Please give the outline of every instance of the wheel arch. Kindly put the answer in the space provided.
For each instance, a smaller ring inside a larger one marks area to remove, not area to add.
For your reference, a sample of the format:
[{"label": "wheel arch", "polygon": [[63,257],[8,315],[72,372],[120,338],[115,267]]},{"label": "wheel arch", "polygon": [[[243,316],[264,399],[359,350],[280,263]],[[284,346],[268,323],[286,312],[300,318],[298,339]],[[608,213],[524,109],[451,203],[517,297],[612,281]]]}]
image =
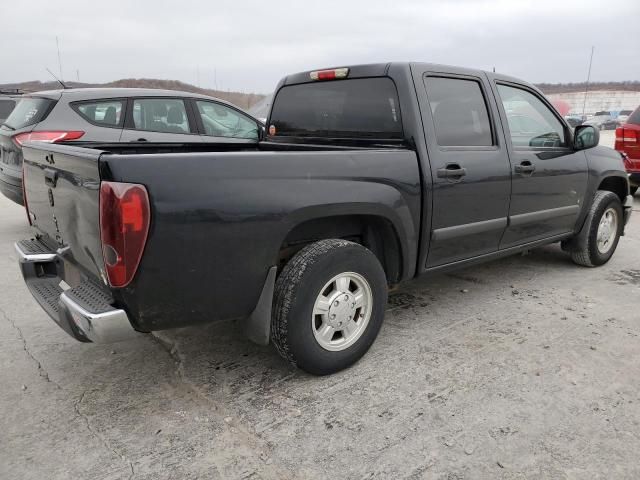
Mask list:
[{"label": "wheel arch", "polygon": [[601,179],[599,184],[597,190],[609,191],[615,193],[620,199],[623,205],[629,193],[629,184],[627,178],[619,175],[608,175]]},{"label": "wheel arch", "polygon": [[326,208],[307,210],[293,214],[289,226],[280,246],[278,256],[279,264],[283,265],[298,251],[311,242],[332,238],[340,238],[350,240],[360,244],[371,250],[379,260],[391,284],[413,275],[411,252],[408,239],[413,238],[413,232],[407,232],[407,228],[400,219],[380,205],[360,205],[349,208],[331,209]]}]

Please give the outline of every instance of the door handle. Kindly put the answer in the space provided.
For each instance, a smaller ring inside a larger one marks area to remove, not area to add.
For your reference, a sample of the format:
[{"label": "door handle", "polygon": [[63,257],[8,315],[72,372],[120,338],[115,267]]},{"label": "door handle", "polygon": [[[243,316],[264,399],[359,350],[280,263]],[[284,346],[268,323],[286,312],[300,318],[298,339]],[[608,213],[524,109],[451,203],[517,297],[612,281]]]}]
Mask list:
[{"label": "door handle", "polygon": [[132,140],[132,142],[145,142],[148,140],[145,138],[139,138],[136,140]]},{"label": "door handle", "polygon": [[520,165],[516,165],[514,169],[515,173],[526,174],[532,174],[535,170],[535,165],[534,165],[529,161],[523,161]]},{"label": "door handle", "polygon": [[50,169],[45,169],[44,171],[45,183],[48,187],[55,188],[57,181],[58,176],[58,172],[54,170]]},{"label": "door handle", "polygon": [[440,178],[458,179],[466,175],[466,168],[461,167],[457,164],[449,164],[445,167],[437,170],[437,176]]}]

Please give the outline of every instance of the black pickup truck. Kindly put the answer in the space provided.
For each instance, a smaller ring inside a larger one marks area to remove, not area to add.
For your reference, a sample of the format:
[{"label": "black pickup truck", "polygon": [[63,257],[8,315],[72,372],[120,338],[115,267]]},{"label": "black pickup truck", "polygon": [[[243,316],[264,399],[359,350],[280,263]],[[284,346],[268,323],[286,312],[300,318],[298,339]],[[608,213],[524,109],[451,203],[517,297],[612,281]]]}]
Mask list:
[{"label": "black pickup truck", "polygon": [[264,135],[253,145],[217,145],[205,152],[188,145],[104,145],[93,149],[31,142],[24,147],[25,204],[35,237],[16,243],[24,279],[37,301],[63,329],[80,341],[105,342],[122,340],[141,333],[225,319],[243,319],[249,338],[265,345],[270,339],[284,358],[312,374],[329,374],[353,364],[367,351],[381,328],[389,286],[421,275],[453,269],[558,241],[579,265],[598,266],[610,260],[632,211],[628,183],[620,153],[598,145],[599,132],[589,125],[571,129],[536,88],[520,80],[488,72],[420,63],[390,63],[355,66],[299,73],[285,77],[277,87]]}]

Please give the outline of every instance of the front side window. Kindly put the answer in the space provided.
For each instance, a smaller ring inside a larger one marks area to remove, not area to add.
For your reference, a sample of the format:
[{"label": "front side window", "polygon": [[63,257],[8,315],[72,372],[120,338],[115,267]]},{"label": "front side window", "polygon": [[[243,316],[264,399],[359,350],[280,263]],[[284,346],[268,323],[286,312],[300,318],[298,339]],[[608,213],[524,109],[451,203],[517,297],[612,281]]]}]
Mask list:
[{"label": "front side window", "polygon": [[493,146],[493,140],[490,121],[485,100],[480,85],[477,81],[455,78],[433,77],[425,77],[425,85],[434,122],[437,143],[441,146]]},{"label": "front side window", "polygon": [[539,98],[527,90],[510,86],[498,84],[497,88],[506,113],[512,144],[516,147],[562,147],[566,146],[564,127],[548,106]]},{"label": "front side window", "polygon": [[224,105],[213,102],[197,100],[196,104],[204,129],[205,135],[219,137],[250,139],[258,140],[259,125],[254,121],[231,108]]},{"label": "front side window", "polygon": [[184,101],[179,99],[155,98],[150,99],[135,99],[133,102],[133,117],[135,129],[148,131],[169,133],[188,134],[190,130]]},{"label": "front side window", "polygon": [[76,105],[76,111],[84,118],[90,122],[98,125],[115,127],[120,125],[124,110],[124,101],[118,100],[105,100],[101,101],[84,102]]}]

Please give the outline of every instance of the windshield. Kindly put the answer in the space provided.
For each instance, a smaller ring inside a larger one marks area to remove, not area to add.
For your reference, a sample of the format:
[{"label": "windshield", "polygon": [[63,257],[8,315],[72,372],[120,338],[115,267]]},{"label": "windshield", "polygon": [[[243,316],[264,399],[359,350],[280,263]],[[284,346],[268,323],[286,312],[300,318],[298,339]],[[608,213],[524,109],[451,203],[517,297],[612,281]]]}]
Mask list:
[{"label": "windshield", "polygon": [[270,121],[270,137],[284,136],[343,138],[403,139],[403,131],[396,88],[392,80],[386,77],[379,77],[318,82],[285,86],[278,93],[273,104]]},{"label": "windshield", "polygon": [[628,118],[626,123],[629,124],[633,124],[640,125],[640,107],[634,111]]},{"label": "windshield", "polygon": [[38,123],[46,114],[49,110],[49,108],[54,101],[49,99],[30,97],[26,97],[21,99],[4,123],[9,127],[13,129],[20,129]]}]

